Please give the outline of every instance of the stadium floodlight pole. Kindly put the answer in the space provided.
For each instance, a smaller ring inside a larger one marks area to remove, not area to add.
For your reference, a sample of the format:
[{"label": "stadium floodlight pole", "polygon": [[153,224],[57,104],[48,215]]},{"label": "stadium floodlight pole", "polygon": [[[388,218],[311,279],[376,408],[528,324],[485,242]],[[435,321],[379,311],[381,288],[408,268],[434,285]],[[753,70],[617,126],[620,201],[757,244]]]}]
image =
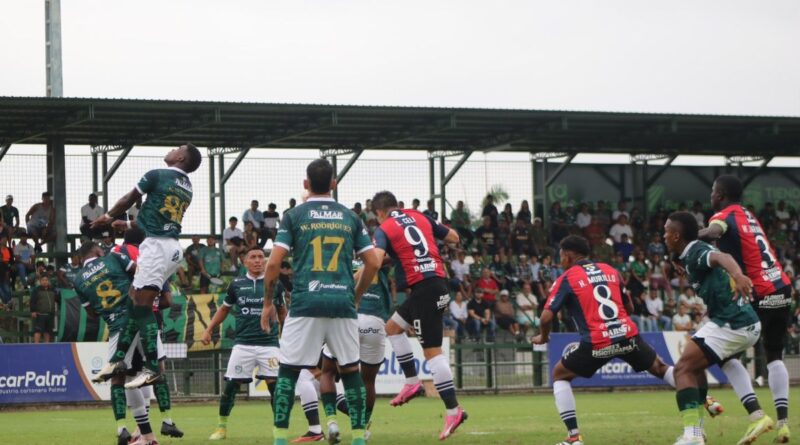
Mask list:
[{"label": "stadium floodlight pole", "polygon": [[60,0],[45,0],[45,17],[46,39],[46,97],[63,97],[62,68],[61,33],[61,23]]}]

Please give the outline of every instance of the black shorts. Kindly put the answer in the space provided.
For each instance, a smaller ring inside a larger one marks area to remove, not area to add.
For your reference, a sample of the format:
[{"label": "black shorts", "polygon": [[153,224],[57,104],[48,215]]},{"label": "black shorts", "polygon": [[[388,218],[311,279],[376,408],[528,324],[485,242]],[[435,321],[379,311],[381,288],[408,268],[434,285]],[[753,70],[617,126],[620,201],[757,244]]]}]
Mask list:
[{"label": "black shorts", "polygon": [[637,373],[650,369],[657,357],[655,350],[638,335],[622,342],[595,351],[589,343],[581,342],[576,346],[567,348],[564,352],[561,361],[566,368],[581,377],[590,378],[603,366],[614,358],[618,358],[629,364]]},{"label": "black shorts", "polygon": [[38,333],[52,333],[54,329],[54,323],[55,319],[53,314],[45,314],[39,313],[35,319],[33,325],[33,332]]},{"label": "black shorts", "polygon": [[408,298],[396,309],[396,313],[408,324],[414,328],[423,348],[441,347],[443,338],[443,311],[449,306],[450,297],[447,279],[438,277],[426,279],[414,285]]},{"label": "black shorts", "polygon": [[779,353],[783,351],[788,328],[791,323],[791,317],[792,291],[790,286],[786,286],[774,294],[763,297],[759,297],[752,304],[757,313],[762,325],[761,340],[763,343],[765,350]]}]

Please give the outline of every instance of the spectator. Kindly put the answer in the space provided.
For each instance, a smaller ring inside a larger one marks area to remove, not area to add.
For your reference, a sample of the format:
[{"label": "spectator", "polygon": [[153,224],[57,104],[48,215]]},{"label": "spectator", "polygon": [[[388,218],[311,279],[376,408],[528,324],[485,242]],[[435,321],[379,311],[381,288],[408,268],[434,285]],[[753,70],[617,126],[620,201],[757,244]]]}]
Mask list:
[{"label": "spectator", "polygon": [[243,252],[246,252],[254,248],[259,247],[259,235],[254,226],[253,221],[246,221],[245,224],[245,229],[243,235]]},{"label": "spectator", "polygon": [[518,324],[519,324],[522,335],[526,334],[528,328],[534,328],[538,327],[538,318],[536,314],[538,309],[539,305],[536,295],[533,294],[530,283],[522,283],[521,290],[516,296],[517,313],[516,318]]},{"label": "spectator", "polygon": [[510,250],[511,230],[508,224],[502,216],[499,220],[498,227],[495,233],[496,233],[495,245],[498,252]]},{"label": "spectator", "polygon": [[585,231],[585,230],[592,222],[592,217],[589,211],[588,203],[581,203],[578,214],[576,216],[576,223],[578,228]]},{"label": "spectator", "polygon": [[398,201],[398,206],[400,209],[404,209],[406,208],[404,202],[405,201]]},{"label": "spectator", "polygon": [[295,198],[290,198],[289,203],[289,207],[283,212],[284,216],[286,212],[293,209],[296,205],[296,201]]},{"label": "spectator", "polygon": [[448,307],[451,319],[455,322],[456,338],[460,340],[465,336],[466,324],[469,317],[467,308],[467,304],[464,300],[462,291],[457,291],[453,300],[450,302]]},{"label": "spectator", "polygon": [[679,307],[684,306],[687,312],[693,315],[698,313],[702,315],[705,314],[707,308],[701,297],[697,296],[693,288],[688,286],[684,291],[684,293],[679,296],[678,303]]},{"label": "spectator", "polygon": [[656,256],[662,258],[665,256],[666,252],[665,246],[662,241],[662,237],[657,233],[653,233],[651,240],[647,247],[647,256],[650,257]]},{"label": "spectator", "polygon": [[516,265],[514,272],[512,276],[516,286],[521,286],[526,284],[530,285],[532,279],[531,270],[531,266],[530,261],[528,256],[524,254],[519,256],[519,260]]},{"label": "spectator", "polygon": [[90,224],[105,213],[105,211],[102,206],[98,205],[98,198],[96,194],[91,193],[88,198],[88,203],[81,207],[81,219],[80,230],[81,234],[90,239],[96,239],[101,231],[101,230],[90,228]]},{"label": "spectator", "polygon": [[639,212],[638,208],[633,208],[630,213],[629,222],[635,234],[644,229],[644,219]]},{"label": "spectator", "polygon": [[471,252],[472,256],[472,263],[469,265],[470,269],[470,275],[471,281],[476,282],[481,278],[481,274],[482,270],[486,267],[486,262],[480,254],[480,253],[477,249],[473,248]]},{"label": "spectator", "polygon": [[618,221],[620,216],[624,215],[626,218],[626,220],[630,220],[630,214],[627,210],[627,205],[626,201],[619,201],[617,208],[618,209],[613,212],[611,217],[613,221]]},{"label": "spectator", "polygon": [[589,225],[585,228],[584,228],[583,232],[592,247],[605,243],[607,236],[607,228],[602,225],[597,217],[592,217]]},{"label": "spectator", "polygon": [[791,214],[787,210],[785,201],[782,200],[778,202],[777,208],[775,212],[775,216],[777,220],[781,223],[781,230],[786,230],[789,222],[791,218]]},{"label": "spectator", "polygon": [[629,259],[632,254],[635,246],[631,243],[627,234],[622,233],[620,242],[614,244],[614,250],[615,254],[620,254],[625,260]]},{"label": "spectator", "polygon": [[500,213],[498,223],[504,220],[508,226],[512,225],[514,221],[514,214],[510,203],[505,203],[504,210]]},{"label": "spectator", "polygon": [[415,198],[412,201],[412,209],[418,211],[419,211],[419,207],[421,203],[419,199]]},{"label": "spectator", "polygon": [[[267,211],[263,212],[264,224],[265,232],[267,237],[263,240],[264,246],[266,243],[266,239],[270,239],[274,241],[277,232],[279,221],[279,215],[276,210],[277,206],[273,203],[269,203]],[[290,209],[294,207],[291,205]],[[287,212],[285,210],[284,214]]]},{"label": "spectator", "polygon": [[28,289],[28,274],[35,272],[35,249],[29,245],[27,241],[27,234],[20,234],[20,239],[14,249],[14,255],[17,273],[17,277],[22,285],[23,289]]},{"label": "spectator", "polygon": [[663,314],[664,308],[663,300],[659,297],[658,293],[655,289],[651,288],[649,293],[649,297],[645,302],[646,308],[649,314],[648,316],[651,326],[651,331],[655,332],[659,330],[659,323],[663,324],[663,330],[667,331],[671,330],[671,319]]},{"label": "spectator", "polygon": [[469,212],[464,207],[464,201],[458,201],[455,209],[453,209],[450,215],[450,219],[452,228],[457,231],[465,246],[468,246],[473,242],[474,236],[471,230],[471,224]]},{"label": "spectator", "polygon": [[776,212],[774,206],[772,202],[766,202],[764,208],[758,214],[758,219],[762,226],[763,227],[771,227],[777,219]]},{"label": "spectator", "polygon": [[528,201],[524,199],[521,203],[520,209],[517,214],[517,219],[522,219],[526,225],[530,225],[532,221],[532,214],[530,210]]},{"label": "spectator", "polygon": [[611,223],[611,214],[604,201],[601,200],[597,202],[596,210],[594,216],[596,219],[598,224],[603,227],[604,231],[610,227]]},{"label": "spectator", "polygon": [[7,244],[7,236],[4,234],[0,234],[0,300],[4,305],[8,305],[10,302],[12,297],[11,282],[11,266],[14,256],[12,251]]},{"label": "spectator", "polygon": [[0,219],[0,236],[2,236],[6,239],[5,246],[8,247],[13,247],[11,240],[12,234],[12,230],[5,222],[1,217]]},{"label": "spectator", "polygon": [[491,277],[491,272],[489,268],[484,268],[481,272],[481,277],[477,282],[475,286],[477,291],[479,288],[481,291],[483,300],[490,304],[494,304],[495,303],[500,290],[497,281]]},{"label": "spectator", "polygon": [[351,210],[357,215],[360,220],[365,223],[366,219],[362,209],[362,206],[360,202],[356,202]]},{"label": "spectator", "polygon": [[565,210],[563,214],[564,216],[563,220],[568,229],[577,228],[576,219],[576,212],[574,207],[572,203],[568,202]]},{"label": "spectator", "polygon": [[41,251],[41,245],[54,240],[54,233],[51,229],[55,221],[55,210],[52,204],[51,196],[51,192],[45,192],[41,194],[42,202],[34,204],[29,210],[25,216],[28,236],[34,241],[34,250],[38,252]]},{"label": "spectator", "polygon": [[492,224],[491,217],[487,216],[484,216],[482,226],[475,230],[475,238],[477,238],[480,248],[484,250],[490,255],[494,255],[497,249],[497,236],[496,227],[498,226]]},{"label": "spectator", "polygon": [[540,270],[539,272],[543,293],[549,291],[553,283],[563,271],[560,271],[560,269],[552,264],[552,256],[548,255],[544,255],[542,258]]},{"label": "spectator", "polygon": [[509,291],[504,289],[499,293],[499,300],[494,304],[495,323],[501,328],[508,331],[519,340],[519,326],[515,317],[515,311],[513,303],[510,300]]},{"label": "spectator", "polygon": [[13,206],[13,196],[9,194],[5,199],[6,204],[0,207],[0,219],[2,219],[10,231],[10,236],[14,236],[19,230],[20,218],[18,209]]},{"label": "spectator", "polygon": [[648,273],[648,269],[644,252],[638,251],[635,256],[635,260],[630,264],[630,277],[627,288],[630,292],[632,298],[638,298],[645,292],[645,282],[647,281]]},{"label": "spectator", "polygon": [[231,217],[229,220],[229,226],[223,230],[223,251],[227,254],[231,264],[229,272],[236,272],[238,269],[238,263],[240,254],[244,252],[244,234],[237,226],[239,220],[235,217]]},{"label": "spectator", "polygon": [[676,331],[683,331],[688,332],[693,330],[693,324],[692,317],[688,314],[686,310],[686,306],[679,305],[677,309],[678,313],[673,316],[672,321],[673,329]]},{"label": "spectator", "polygon": [[141,209],[142,203],[142,199],[143,198],[139,197],[136,202],[127,212],[128,220],[132,221],[136,220]]},{"label": "spectator", "polygon": [[367,223],[368,224],[370,220],[376,220],[377,222],[377,217],[374,211],[372,204],[372,200],[370,199],[366,199],[364,207],[364,211],[365,223]]},{"label": "spectator", "polygon": [[192,235],[192,244],[184,251],[184,257],[187,263],[188,284],[190,284],[195,274],[197,274],[201,271],[200,254],[205,245],[200,242],[200,236],[196,235]]},{"label": "spectator", "polygon": [[535,217],[532,223],[530,235],[533,246],[533,249],[531,253],[531,256],[547,254],[553,254],[554,250],[549,245],[549,241],[547,233],[543,225],[541,218]]},{"label": "spectator", "polygon": [[476,288],[474,297],[467,305],[469,319],[467,325],[467,331],[473,341],[479,341],[483,330],[486,330],[486,343],[494,342],[496,327],[492,314],[491,305],[488,301],[484,300],[484,291],[480,288]]},{"label": "spectator", "polygon": [[518,218],[517,219],[510,233],[511,245],[512,251],[517,255],[531,255],[531,244],[530,229],[528,223],[526,223],[524,219]]},{"label": "spectator", "polygon": [[650,259],[650,267],[648,280],[650,285],[650,290],[663,290],[667,298],[673,298],[672,287],[667,278],[668,274],[666,262],[660,257],[653,255]]},{"label": "spectator", "polygon": [[260,204],[258,200],[252,200],[250,208],[243,213],[242,220],[246,227],[248,222],[252,222],[253,228],[257,235],[257,245],[262,248],[265,245],[268,238],[268,234],[265,225],[264,214],[258,209]]},{"label": "spectator", "polygon": [[607,263],[610,263],[614,255],[614,250],[610,243],[604,241],[592,247],[592,257],[595,261]]},{"label": "spectator", "polygon": [[498,224],[498,218],[499,214],[497,209],[494,204],[494,197],[491,195],[487,195],[484,200],[484,203],[481,215],[482,218],[489,217],[490,221],[490,227],[496,228]]},{"label": "spectator", "polygon": [[208,245],[201,249],[199,257],[200,271],[201,275],[200,282],[201,293],[208,293],[209,287],[211,283],[211,279],[218,279],[221,275],[222,262],[223,254],[217,246],[215,236],[211,235],[207,240]]},{"label": "spectator", "polygon": [[534,255],[530,257],[530,263],[529,261],[530,269],[531,283],[532,291],[541,299],[545,299],[546,295],[545,293],[547,290],[543,288],[541,269],[542,265],[539,261],[538,257]]},{"label": "spectator", "polygon": [[435,221],[439,221],[439,215],[437,211],[435,209],[435,200],[430,198],[427,202],[427,209],[422,212],[424,214],[429,217]]},{"label": "spectator", "polygon": [[633,306],[633,313],[630,314],[631,318],[637,325],[640,332],[650,332],[652,331],[650,320],[647,318],[649,314],[646,308],[645,303],[640,295],[636,296],[631,295],[631,299]]},{"label": "spectator", "polygon": [[703,212],[702,205],[699,201],[694,201],[691,214],[693,215],[697,222],[699,227],[701,228],[705,227],[705,216]]},{"label": "spectator", "polygon": [[631,227],[628,223],[628,218],[627,214],[620,214],[619,218],[615,221],[618,221],[610,229],[609,233],[612,238],[614,242],[620,242],[622,234],[627,234],[629,239],[633,239],[633,232]]},{"label": "spectator", "polygon": [[694,332],[696,332],[700,330],[709,320],[707,316],[706,317],[704,313],[700,313],[698,312],[693,314],[693,318]]},{"label": "spectator", "polygon": [[106,231],[101,233],[102,239],[99,245],[103,250],[105,255],[107,255],[116,247],[115,240],[116,240],[115,235],[113,231]]},{"label": "spectator", "polygon": [[33,321],[34,339],[34,343],[40,343],[43,337],[45,343],[51,342],[52,338],[52,333],[55,327],[54,323],[57,307],[57,303],[60,298],[58,291],[52,288],[49,277],[44,276],[39,279],[39,285],[33,292],[30,299],[31,317]]},{"label": "spectator", "polygon": [[492,257],[492,261],[489,265],[491,276],[498,285],[499,289],[504,289],[509,287],[509,281],[507,278],[513,271],[505,256],[506,255],[496,254]]},{"label": "spectator", "polygon": [[469,265],[465,264],[466,256],[463,250],[458,250],[457,257],[454,261],[453,259],[450,264],[454,279],[457,280],[459,286],[468,279],[470,270]]},{"label": "spectator", "polygon": [[74,288],[73,281],[81,268],[80,258],[78,254],[74,253],[70,258],[70,262],[59,269],[57,273],[57,279],[60,288]]}]

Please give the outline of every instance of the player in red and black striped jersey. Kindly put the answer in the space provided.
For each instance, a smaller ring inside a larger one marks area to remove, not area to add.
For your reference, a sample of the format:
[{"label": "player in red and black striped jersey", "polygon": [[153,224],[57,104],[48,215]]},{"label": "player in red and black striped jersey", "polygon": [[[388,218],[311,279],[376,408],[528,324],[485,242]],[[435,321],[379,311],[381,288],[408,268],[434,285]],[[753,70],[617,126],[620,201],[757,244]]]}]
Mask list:
[{"label": "player in red and black striped jersey", "polygon": [[372,205],[381,226],[374,233],[376,251],[381,259],[385,252],[395,261],[397,290],[410,289],[409,296],[386,323],[385,331],[406,377],[406,383],[401,391],[391,402],[392,406],[402,405],[424,391],[418,379],[410,343],[404,332],[410,327],[414,328],[422,346],[424,355],[428,361],[435,386],[446,407],[445,425],[439,437],[441,441],[450,436],[467,418],[467,414],[458,404],[448,358],[443,355],[441,347],[443,338],[443,312],[449,303],[450,297],[446,273],[436,243],[437,239],[456,244],[459,240],[457,232],[444,226],[427,215],[411,209],[400,209],[394,194],[385,190],[373,196]]},{"label": "player in red and black striped jersey", "polygon": [[562,358],[553,371],[553,387],[556,405],[568,431],[568,438],[558,445],[583,445],[582,438],[579,432],[576,414],[576,405],[570,382],[577,376],[588,378],[612,359],[617,358],[629,363],[637,373],[646,370],[674,387],[673,368],[665,364],[657,355],[654,349],[639,336],[637,327],[628,315],[633,309],[632,301],[625,292],[623,281],[618,271],[609,265],[592,261],[588,258],[591,246],[585,238],[573,235],[563,239],[560,244],[560,257],[565,273],[554,283],[540,319],[540,334],[533,338],[532,342],[538,345],[547,343],[555,314],[563,307],[567,308],[581,336],[581,341],[566,348]]},{"label": "player in red and black striped jersey", "polygon": [[[784,345],[791,319],[792,287],[760,223],[754,215],[741,204],[743,185],[737,177],[732,175],[722,175],[716,179],[712,187],[711,198],[712,207],[717,213],[710,218],[708,228],[699,232],[699,238],[708,242],[716,241],[718,248],[723,252],[730,254],[753,283],[753,305],[762,324],[761,340],[767,355],[768,379],[778,417],[776,443],[789,442],[788,415],[789,373],[782,359]],[[722,368],[730,379],[738,395],[743,401],[752,397],[752,386],[745,384],[745,377],[749,381],[749,376],[739,360],[733,360]]]}]

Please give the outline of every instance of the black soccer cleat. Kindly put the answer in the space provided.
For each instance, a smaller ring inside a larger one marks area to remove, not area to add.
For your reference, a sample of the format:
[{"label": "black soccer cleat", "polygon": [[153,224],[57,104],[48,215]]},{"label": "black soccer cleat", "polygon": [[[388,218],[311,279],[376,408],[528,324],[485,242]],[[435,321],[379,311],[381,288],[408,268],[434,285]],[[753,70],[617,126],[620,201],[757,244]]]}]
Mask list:
[{"label": "black soccer cleat", "polygon": [[129,442],[132,438],[131,434],[128,432],[126,428],[123,428],[119,433],[117,439],[117,445],[128,445]]},{"label": "black soccer cleat", "polygon": [[175,438],[180,438],[184,436],[184,432],[181,431],[173,421],[172,425],[165,422],[162,422],[161,428],[160,432],[162,436],[167,436]]}]

